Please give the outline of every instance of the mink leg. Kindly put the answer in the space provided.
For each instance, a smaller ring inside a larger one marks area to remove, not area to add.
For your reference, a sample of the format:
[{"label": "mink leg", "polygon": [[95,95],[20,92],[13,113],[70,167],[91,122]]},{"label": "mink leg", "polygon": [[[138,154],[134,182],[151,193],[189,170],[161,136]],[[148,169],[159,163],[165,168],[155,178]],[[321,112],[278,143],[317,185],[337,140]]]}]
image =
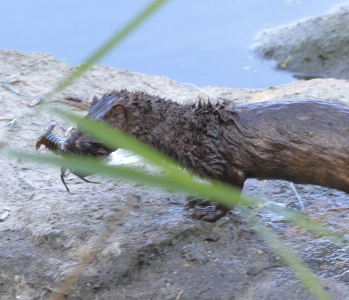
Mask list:
[{"label": "mink leg", "polygon": [[[190,196],[186,198],[191,216],[194,218],[203,220],[209,222],[214,222],[218,220],[222,217],[226,215],[229,211],[233,209],[233,206],[230,207],[222,204],[215,203],[195,197]],[[238,177],[234,177],[234,187],[242,191],[243,187],[245,178],[242,176]]]}]

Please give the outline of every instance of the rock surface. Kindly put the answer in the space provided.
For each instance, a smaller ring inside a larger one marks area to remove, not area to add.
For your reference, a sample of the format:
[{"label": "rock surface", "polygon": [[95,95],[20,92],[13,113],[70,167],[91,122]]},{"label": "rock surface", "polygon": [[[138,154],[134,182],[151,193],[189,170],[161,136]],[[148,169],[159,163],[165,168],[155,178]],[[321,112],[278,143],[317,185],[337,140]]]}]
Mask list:
[{"label": "rock surface", "polygon": [[[301,284],[292,272],[244,220],[233,214],[213,224],[192,220],[185,208],[184,196],[135,183],[97,177],[90,177],[103,183],[97,185],[85,183],[72,175],[67,182],[73,194],[68,194],[60,181],[58,169],[21,160],[10,160],[0,156],[0,216],[9,213],[0,224],[0,296],[1,300],[18,299],[72,299],[301,299],[315,299]],[[56,99],[69,104],[73,110],[86,111],[94,95],[100,96],[107,90],[125,88],[157,94],[181,102],[194,100],[199,96],[245,102],[308,98],[333,100],[349,104],[349,85],[346,80],[318,79],[258,90],[207,87],[199,90],[183,86],[167,78],[133,73],[104,66],[95,66],[90,72]],[[0,116],[0,148],[15,148],[33,151],[37,139],[48,124],[59,121],[55,134],[63,136],[68,125],[36,106],[30,106],[34,98],[46,92],[72,68],[48,54],[0,50],[0,81],[16,73],[20,81],[11,83],[21,94],[0,87],[0,100],[2,110]],[[349,247],[340,247],[320,237],[310,234],[274,215],[263,214],[258,217],[280,235],[296,251],[311,270],[315,272],[334,299],[345,299],[349,294]],[[298,192],[303,200],[305,208],[302,212],[342,233],[349,232],[349,195],[338,191],[306,185],[297,185]],[[248,194],[281,203],[285,206],[300,210],[298,201],[288,182],[268,180],[264,187],[258,180],[249,180],[244,190]]]},{"label": "rock surface", "polygon": [[301,77],[320,77],[345,79],[349,79],[349,38],[348,34],[349,28],[349,2],[346,2],[341,5],[338,5],[327,14],[323,16],[301,20],[294,23],[264,30],[257,35],[255,43],[253,47],[254,51],[266,58],[270,58],[276,61],[279,68],[286,69]]}]

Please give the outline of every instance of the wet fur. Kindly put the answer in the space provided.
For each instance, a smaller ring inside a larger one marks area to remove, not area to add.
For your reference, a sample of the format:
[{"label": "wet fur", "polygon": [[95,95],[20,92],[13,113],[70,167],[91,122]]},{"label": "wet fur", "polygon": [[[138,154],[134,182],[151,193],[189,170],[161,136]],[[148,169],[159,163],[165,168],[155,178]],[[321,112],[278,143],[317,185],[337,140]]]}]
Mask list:
[{"label": "wet fur", "polygon": [[[227,102],[212,104],[208,102],[198,101],[192,105],[182,105],[175,102],[141,92],[132,92],[123,90],[107,93],[92,105],[88,117],[106,122],[131,134],[144,142],[153,146],[201,176],[219,180],[242,189],[246,178],[275,179],[282,179],[298,183],[314,184],[349,192],[349,109],[347,105],[325,101],[306,100],[300,101],[282,101],[232,105]],[[108,149],[97,143],[80,131],[75,131],[67,141],[70,151],[84,154],[102,156],[108,155],[113,149]],[[226,213],[229,208],[221,207],[221,212],[208,218],[208,212],[198,216],[214,221]]]}]

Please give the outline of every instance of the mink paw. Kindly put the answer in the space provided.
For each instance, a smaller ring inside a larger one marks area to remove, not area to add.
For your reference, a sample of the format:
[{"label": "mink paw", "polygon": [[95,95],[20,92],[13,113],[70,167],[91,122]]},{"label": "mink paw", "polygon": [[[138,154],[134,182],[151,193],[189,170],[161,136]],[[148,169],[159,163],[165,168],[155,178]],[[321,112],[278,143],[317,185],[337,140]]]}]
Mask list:
[{"label": "mink paw", "polygon": [[202,199],[187,197],[188,204],[189,210],[190,213],[193,218],[198,219],[209,222],[214,222],[218,220],[222,217],[226,215],[230,208],[226,207],[227,206],[217,204],[213,204],[207,201],[203,201]]}]

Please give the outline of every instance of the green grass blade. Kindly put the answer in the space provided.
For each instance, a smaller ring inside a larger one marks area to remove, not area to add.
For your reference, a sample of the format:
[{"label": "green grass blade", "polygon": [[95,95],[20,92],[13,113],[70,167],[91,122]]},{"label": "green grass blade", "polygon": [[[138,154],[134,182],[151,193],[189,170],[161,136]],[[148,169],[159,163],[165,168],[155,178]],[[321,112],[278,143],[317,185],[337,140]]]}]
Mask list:
[{"label": "green grass blade", "polygon": [[[230,187],[214,181],[210,184],[193,181],[185,183],[176,181],[171,177],[165,175],[157,176],[151,176],[141,171],[125,167],[117,166],[109,166],[102,164],[100,160],[77,156],[67,156],[63,157],[49,156],[42,156],[20,151],[11,151],[10,155],[38,162],[42,162],[71,168],[79,172],[84,173],[97,172],[103,175],[115,178],[121,178],[140,182],[151,185],[188,193],[194,193],[200,196],[215,198],[226,204],[232,204],[237,202],[238,193]],[[244,214],[244,216],[261,236],[267,241],[269,245],[294,271],[299,277],[304,285],[315,295],[321,300],[330,299],[328,294],[319,284],[316,278],[287,246],[267,227],[253,216]],[[250,205],[255,201],[244,197],[242,203]]]},{"label": "green grass blade", "polygon": [[313,273],[304,265],[293,251],[282,241],[279,238],[273,231],[257,220],[248,216],[245,216],[260,236],[262,236],[267,242],[270,247],[278,254],[280,258],[292,268],[295,274],[297,274],[304,286],[315,295],[318,299],[323,300],[331,300],[331,297],[325,289],[321,287],[317,279]]},{"label": "green grass blade", "polygon": [[[151,175],[131,168],[118,166],[112,166],[106,165],[99,160],[95,159],[78,156],[67,156],[63,158],[54,156],[46,156],[38,155],[21,151],[12,150],[7,154],[20,158],[66,167],[82,174],[90,174],[97,173],[114,178],[121,178],[139,182],[176,191],[183,192],[205,198],[209,198],[226,205],[232,207],[238,204],[254,207],[259,206],[264,202],[244,196],[240,196],[240,191],[232,187],[217,181],[212,180],[205,182],[196,181],[193,177],[186,177],[188,180],[182,180],[182,177],[173,176],[167,172],[159,176]],[[320,236],[325,237],[342,246],[347,245],[347,240],[345,240],[341,234],[337,233],[330,229],[294,211],[273,205],[261,208],[262,211],[276,213],[281,216],[297,225],[302,227]],[[184,176],[188,176],[184,172]]]},{"label": "green grass blade", "polygon": [[279,216],[283,216],[286,220],[290,221],[297,225],[306,229],[314,234],[324,237],[328,238],[332,241],[339,245],[344,246],[348,244],[348,241],[341,234],[334,231],[305,216],[301,215],[299,212],[285,208],[275,205],[269,205],[265,208],[265,212],[266,211],[278,214]]},{"label": "green grass blade", "polygon": [[[86,157],[65,155],[64,157],[40,155],[16,150],[12,150],[5,153],[8,155],[41,163],[45,163],[69,168],[74,170],[74,172],[83,174],[96,173],[114,178],[121,178],[144,183],[159,187],[168,188],[175,191],[179,191],[204,197],[217,198],[217,191],[222,191],[219,196],[219,200],[224,203],[231,206],[239,202],[240,204],[239,196],[240,192],[230,187],[217,182],[208,183],[198,182],[191,178],[187,181],[177,180],[165,173],[158,176],[149,174],[135,169],[126,167],[105,165],[100,160]],[[248,204],[252,205],[256,201],[248,199]]]}]

